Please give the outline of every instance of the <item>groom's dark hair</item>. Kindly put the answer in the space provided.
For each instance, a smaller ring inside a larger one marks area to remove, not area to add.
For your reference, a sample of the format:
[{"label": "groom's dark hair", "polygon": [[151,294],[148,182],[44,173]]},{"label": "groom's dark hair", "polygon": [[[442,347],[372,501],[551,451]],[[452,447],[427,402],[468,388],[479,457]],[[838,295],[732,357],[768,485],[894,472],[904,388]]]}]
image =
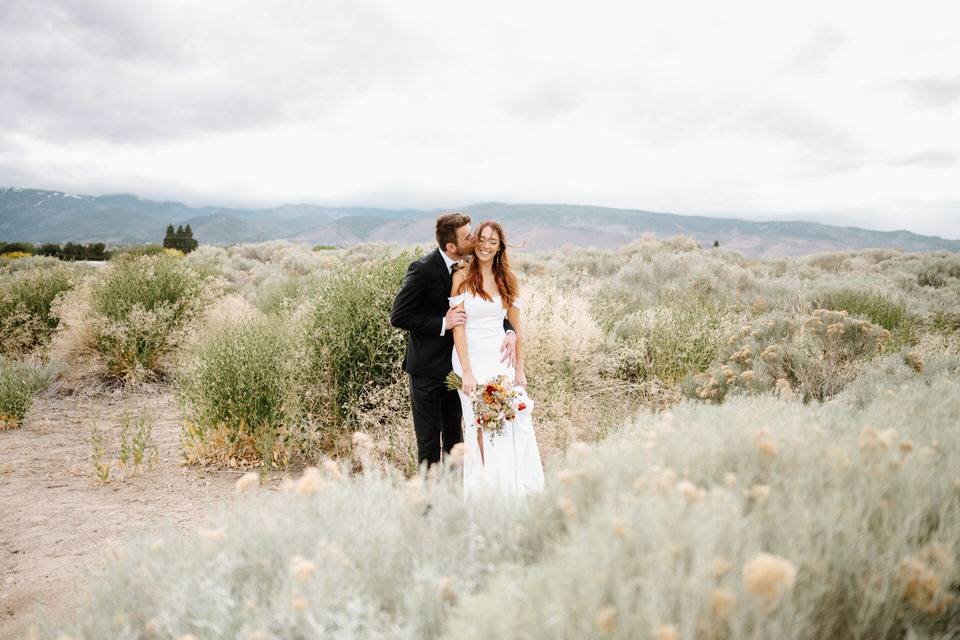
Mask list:
[{"label": "groom's dark hair", "polygon": [[457,238],[456,233],[459,228],[470,223],[472,219],[468,215],[458,212],[446,213],[438,217],[436,223],[436,239],[442,251],[446,249],[447,242],[457,245]]}]

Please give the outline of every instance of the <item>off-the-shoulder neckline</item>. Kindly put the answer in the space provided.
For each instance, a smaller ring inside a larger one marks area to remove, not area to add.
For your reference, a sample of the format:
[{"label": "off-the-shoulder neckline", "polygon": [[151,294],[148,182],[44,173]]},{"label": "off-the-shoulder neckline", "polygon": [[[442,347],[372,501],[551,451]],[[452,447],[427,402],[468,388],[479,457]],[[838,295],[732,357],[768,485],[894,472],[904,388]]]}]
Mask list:
[{"label": "off-the-shoulder neckline", "polygon": [[[464,292],[455,296],[451,296],[451,298],[455,298],[454,299],[458,297],[465,296],[469,293],[472,297],[479,298],[481,297],[471,292]],[[502,295],[498,295],[496,296],[492,296],[493,299],[502,299]]]}]

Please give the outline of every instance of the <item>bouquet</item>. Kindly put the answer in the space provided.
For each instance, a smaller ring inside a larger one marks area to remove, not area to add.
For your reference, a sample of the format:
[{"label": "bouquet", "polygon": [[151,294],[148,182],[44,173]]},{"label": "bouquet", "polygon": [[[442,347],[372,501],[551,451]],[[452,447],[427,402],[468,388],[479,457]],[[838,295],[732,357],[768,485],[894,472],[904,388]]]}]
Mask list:
[{"label": "bouquet", "polygon": [[[493,437],[502,434],[506,422],[515,420],[518,411],[524,411],[526,407],[525,403],[521,401],[521,395],[513,387],[506,375],[501,374],[483,384],[478,384],[476,389],[471,398],[476,424],[482,428],[489,429]],[[452,371],[447,377],[446,382],[447,388],[454,390],[462,390],[463,386],[462,378]]]}]

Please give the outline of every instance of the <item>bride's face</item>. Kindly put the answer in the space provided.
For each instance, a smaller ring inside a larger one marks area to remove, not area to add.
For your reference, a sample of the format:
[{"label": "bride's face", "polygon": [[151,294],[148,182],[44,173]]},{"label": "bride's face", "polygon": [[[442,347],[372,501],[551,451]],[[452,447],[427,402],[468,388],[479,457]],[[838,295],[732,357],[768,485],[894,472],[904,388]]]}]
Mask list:
[{"label": "bride's face", "polygon": [[496,231],[491,227],[484,227],[477,238],[474,250],[478,260],[482,265],[492,261],[500,249],[500,238]]}]

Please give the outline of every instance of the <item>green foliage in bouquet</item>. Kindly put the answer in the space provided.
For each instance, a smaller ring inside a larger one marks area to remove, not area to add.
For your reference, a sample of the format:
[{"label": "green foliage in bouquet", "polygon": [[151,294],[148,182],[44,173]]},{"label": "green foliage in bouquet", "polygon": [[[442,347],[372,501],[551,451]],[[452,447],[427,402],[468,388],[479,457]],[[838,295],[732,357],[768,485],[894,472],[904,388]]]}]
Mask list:
[{"label": "green foliage in bouquet", "polygon": [[463,382],[462,377],[455,373],[456,372],[451,371],[447,376],[445,380],[445,384],[447,389],[452,390],[462,390],[463,386]]}]

